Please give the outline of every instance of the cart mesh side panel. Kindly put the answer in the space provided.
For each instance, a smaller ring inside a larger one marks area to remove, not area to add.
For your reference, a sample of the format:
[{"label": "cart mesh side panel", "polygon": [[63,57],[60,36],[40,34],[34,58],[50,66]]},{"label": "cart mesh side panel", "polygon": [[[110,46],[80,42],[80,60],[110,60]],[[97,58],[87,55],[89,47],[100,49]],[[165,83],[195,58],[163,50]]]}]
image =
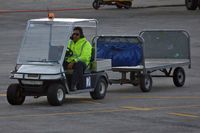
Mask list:
[{"label": "cart mesh side panel", "polygon": [[144,53],[145,59],[190,59],[190,48],[189,43],[190,45],[189,38],[189,34],[184,31],[145,31],[140,34],[141,36],[144,40]]}]

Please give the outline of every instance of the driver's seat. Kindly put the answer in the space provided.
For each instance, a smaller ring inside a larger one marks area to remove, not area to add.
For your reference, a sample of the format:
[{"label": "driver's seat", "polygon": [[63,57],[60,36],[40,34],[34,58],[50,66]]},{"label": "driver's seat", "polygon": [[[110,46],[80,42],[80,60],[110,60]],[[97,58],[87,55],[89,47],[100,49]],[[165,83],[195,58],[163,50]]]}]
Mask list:
[{"label": "driver's seat", "polygon": [[98,40],[95,40],[99,37],[98,36],[94,36],[92,39],[91,43],[92,47],[91,57],[90,62],[87,67],[84,73],[87,73],[85,74],[90,73],[92,72],[93,65],[96,57],[96,43],[94,43]]},{"label": "driver's seat", "polygon": [[93,65],[92,67],[94,60],[95,62],[95,54],[96,56],[95,52],[96,52],[94,47],[92,47],[91,57],[90,62],[84,72],[85,73],[91,73],[92,69]]}]

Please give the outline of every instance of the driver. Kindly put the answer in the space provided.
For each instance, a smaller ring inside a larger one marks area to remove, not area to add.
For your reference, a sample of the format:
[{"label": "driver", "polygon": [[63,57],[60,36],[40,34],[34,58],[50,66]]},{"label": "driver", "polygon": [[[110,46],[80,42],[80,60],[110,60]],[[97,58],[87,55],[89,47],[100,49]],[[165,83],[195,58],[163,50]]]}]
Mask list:
[{"label": "driver", "polygon": [[76,91],[77,89],[77,87],[76,87],[79,82],[79,84],[83,83],[83,75],[85,70],[90,62],[92,50],[92,47],[90,43],[84,36],[84,35],[83,31],[81,27],[76,27],[73,29],[73,33],[71,37],[69,38],[71,39],[68,44],[68,49],[73,52],[73,55],[69,57],[67,57],[65,61],[64,66],[67,70],[73,69],[73,72],[71,82],[70,90],[72,91]]}]

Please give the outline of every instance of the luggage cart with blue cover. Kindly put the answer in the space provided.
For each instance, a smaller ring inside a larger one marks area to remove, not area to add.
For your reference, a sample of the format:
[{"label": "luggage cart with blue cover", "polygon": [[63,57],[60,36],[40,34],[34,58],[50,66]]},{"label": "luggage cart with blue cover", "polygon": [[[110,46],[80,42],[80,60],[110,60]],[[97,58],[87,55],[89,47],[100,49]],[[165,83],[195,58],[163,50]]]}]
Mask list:
[{"label": "luggage cart with blue cover", "polygon": [[[140,85],[140,87],[143,92],[147,92],[151,91],[152,87],[152,77],[169,77],[173,78],[173,81],[176,87],[182,87],[185,82],[185,72],[183,67],[187,66],[191,69],[190,44],[190,38],[189,34],[185,31],[181,30],[150,30],[141,32],[139,36],[101,36],[96,39],[97,45],[97,58],[101,58],[112,59],[112,71],[121,73],[121,79],[110,79],[110,84],[132,84],[136,86]],[[126,78],[128,73],[130,73],[130,78]],[[107,51],[103,50],[105,49],[110,49]],[[155,72],[160,71],[161,73]]]}]

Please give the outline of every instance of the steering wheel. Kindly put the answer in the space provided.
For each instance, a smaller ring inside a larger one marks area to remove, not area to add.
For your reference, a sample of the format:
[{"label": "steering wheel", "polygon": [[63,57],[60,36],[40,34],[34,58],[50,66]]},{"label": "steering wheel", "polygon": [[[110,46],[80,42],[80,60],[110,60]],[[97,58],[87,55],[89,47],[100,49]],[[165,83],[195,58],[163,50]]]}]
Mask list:
[{"label": "steering wheel", "polygon": [[73,51],[69,48],[67,48],[65,57],[69,57],[73,56]]}]

